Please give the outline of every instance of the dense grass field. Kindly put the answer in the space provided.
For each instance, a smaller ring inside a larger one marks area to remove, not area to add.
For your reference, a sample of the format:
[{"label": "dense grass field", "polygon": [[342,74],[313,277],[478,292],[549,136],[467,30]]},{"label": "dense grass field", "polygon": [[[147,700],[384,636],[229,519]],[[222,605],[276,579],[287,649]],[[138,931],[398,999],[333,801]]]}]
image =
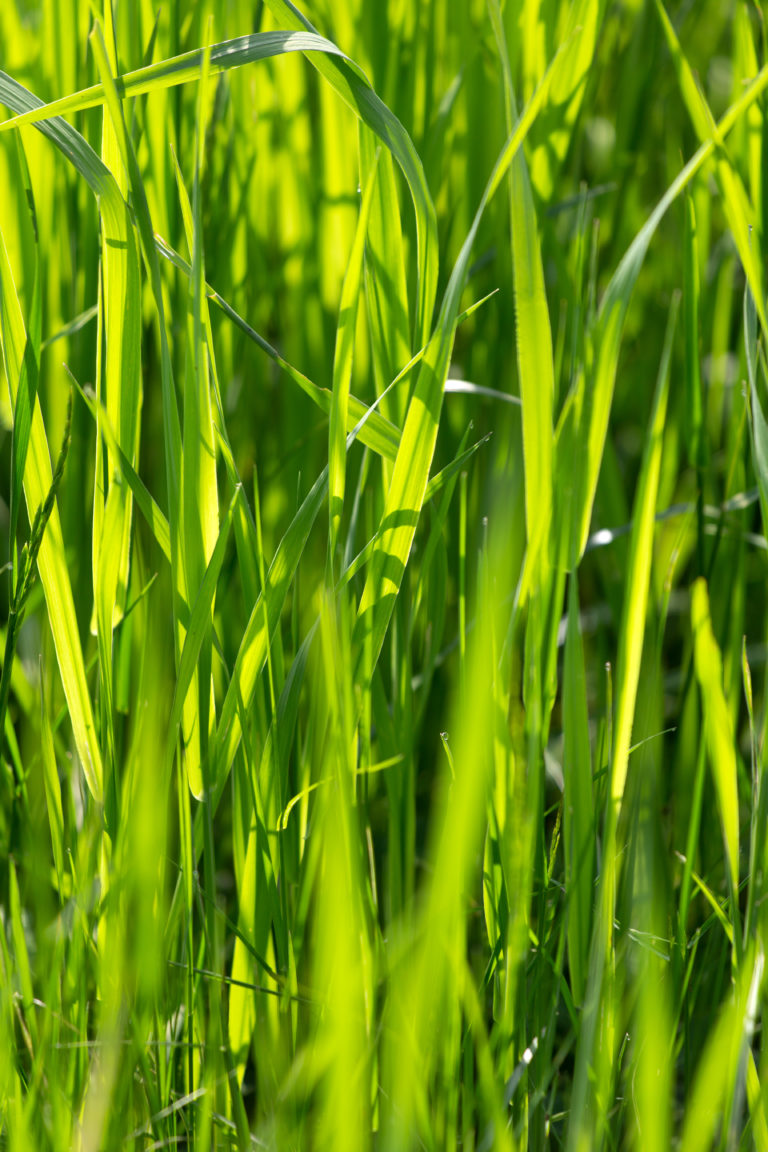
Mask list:
[{"label": "dense grass field", "polygon": [[735,0],[428,0],[236,1],[5,0],[0,6],[0,549],[0,1147],[10,1152],[181,1148],[368,1149],[768,1150],[768,1048],[763,1028],[768,907],[766,736],[768,445],[764,244],[768,235],[768,4]]}]

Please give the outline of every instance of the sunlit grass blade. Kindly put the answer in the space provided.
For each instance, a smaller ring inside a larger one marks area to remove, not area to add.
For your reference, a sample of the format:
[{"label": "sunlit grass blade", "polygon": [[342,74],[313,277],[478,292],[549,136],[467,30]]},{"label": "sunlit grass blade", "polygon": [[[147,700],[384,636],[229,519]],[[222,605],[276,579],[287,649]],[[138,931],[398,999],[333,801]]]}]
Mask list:
[{"label": "sunlit grass blade", "polygon": [[15,557],[18,520],[33,413],[37,397],[41,343],[42,305],[41,294],[39,245],[35,201],[22,141],[17,137],[17,149],[19,173],[25,191],[34,242],[35,262],[35,276],[27,336],[14,408],[11,477],[9,549],[11,557]]},{"label": "sunlit grass blade", "polygon": [[710,1033],[696,1073],[696,1077],[688,1102],[680,1146],[682,1152],[702,1152],[711,1146],[716,1129],[731,1116],[741,1061],[742,1043],[752,1001],[761,987],[765,961],[762,953],[755,954],[753,950],[739,967],[734,988],[721,1010],[717,1021]]},{"label": "sunlit grass blade", "polygon": [[[206,55],[203,67],[206,74],[201,83],[197,125],[198,143],[195,166],[194,201],[191,205],[177,163],[176,174],[187,239],[193,256],[187,323],[187,351],[184,392],[181,502],[182,558],[186,596],[191,600],[196,594],[205,566],[209,563],[218,531],[218,497],[216,471],[216,452],[209,370],[209,351],[206,340],[207,302],[205,297],[200,196],[199,188],[203,158],[203,122],[208,64]],[[202,765],[207,755],[208,728],[215,723],[210,711],[209,688],[210,651],[203,646],[199,681],[193,676],[191,693],[185,704],[185,758],[191,791],[200,799],[203,793]]]},{"label": "sunlit grass blade", "polygon": [[671,53],[681,91],[695,131],[700,143],[713,139],[715,143],[714,153],[715,171],[726,215],[748,282],[757,302],[756,307],[762,330],[768,335],[768,318],[765,312],[762,269],[756,254],[756,246],[750,242],[750,232],[755,227],[759,237],[761,221],[757,220],[740,177],[729,156],[720,131],[683,52],[663,4],[661,0],[656,0],[656,6]]},{"label": "sunlit grass blade", "polygon": [[333,369],[333,395],[329,426],[329,501],[330,517],[329,536],[330,562],[333,565],[344,502],[346,467],[346,433],[348,421],[349,393],[357,318],[358,303],[361,293],[366,237],[377,176],[378,156],[369,169],[356,231],[342,290]]},{"label": "sunlit grass blade", "polygon": [[[552,515],[552,471],[554,376],[552,340],[537,220],[525,156],[519,151],[511,164],[509,176],[509,205],[513,260],[518,372],[521,397],[526,500],[526,519],[528,550],[526,561],[532,583],[538,584],[546,570],[548,558],[546,554]],[[511,132],[517,113],[510,66],[498,0],[487,0],[503,74],[507,131]],[[554,79],[550,81],[549,100],[555,99],[554,81],[566,79],[565,68],[570,59],[567,46],[560,55]]]},{"label": "sunlit grass blade", "polygon": [[[563,66],[551,88],[550,114],[533,134],[531,157],[531,180],[538,194],[545,203],[550,201],[557,187],[557,179],[571,141],[579,113],[585,97],[589,70],[592,65],[606,9],[605,0],[577,0],[579,2],[560,7],[558,30],[565,25],[560,38],[566,46]],[[543,23],[553,21],[553,17],[541,10],[538,18]]]},{"label": "sunlit grass blade", "polygon": [[[369,223],[365,257],[365,286],[366,312],[371,335],[372,356],[377,380],[377,390],[381,391],[411,357],[411,339],[406,281],[406,262],[393,162],[389,154],[375,151],[376,137],[362,125],[358,134],[363,173],[372,172],[376,163],[376,182]],[[403,421],[406,408],[405,397],[399,397],[393,402],[399,425]]]},{"label": "sunlit grass blade", "polygon": [[610,786],[610,805],[616,819],[624,795],[639,678],[652,563],[656,505],[669,389],[671,357],[679,300],[677,295],[671,305],[664,347],[662,353],[648,436],[646,440],[642,466],[636,492],[621,626],[616,689],[616,719],[614,733],[614,750]]},{"label": "sunlit grass blade", "polygon": [[240,488],[235,493],[223,521],[209,562],[202,579],[191,612],[185,635],[168,723],[168,732],[164,760],[167,775],[170,775],[184,703],[194,678],[202,645],[210,631],[212,623],[212,610],[218,581],[224,559],[236,503],[242,498]]},{"label": "sunlit grass blade", "polygon": [[684,276],[683,297],[686,350],[685,361],[685,427],[688,458],[692,466],[698,467],[703,464],[704,431],[703,424],[703,388],[701,376],[699,324],[700,308],[699,303],[700,293],[698,240],[694,201],[689,191],[685,198],[685,217]]},{"label": "sunlit grass blade", "polygon": [[[739,873],[739,809],[736,754],[731,719],[723,689],[722,658],[712,628],[707,585],[703,579],[698,579],[692,590],[691,615],[696,675],[701,689],[706,739],[718,803],[718,809],[723,836],[728,884],[731,897],[734,924],[738,926],[738,904],[736,898]],[[740,953],[738,928],[734,934],[735,955]]]},{"label": "sunlit grass blade", "polygon": [[338,602],[326,597],[320,616],[321,679],[325,686],[327,717],[326,759],[318,771],[329,773],[334,786],[323,790],[320,806],[324,835],[322,853],[323,896],[319,900],[314,954],[315,983],[325,990],[325,1010],[318,1040],[321,1052],[327,1045],[328,1066],[322,1083],[322,1102],[317,1120],[322,1143],[352,1152],[369,1146],[370,1114],[368,1087],[369,1052],[373,1023],[371,1011],[374,984],[370,941],[365,908],[362,846],[358,832],[359,808],[355,803],[356,713],[352,684],[346,670],[351,667],[349,611],[343,596]]},{"label": "sunlit grass blade", "polygon": [[[140,337],[140,273],[137,236],[125,199],[127,183],[113,121],[115,114],[104,114],[102,137],[102,157],[112,176],[110,197],[103,196],[102,288],[104,315],[102,327],[105,346],[103,386],[105,407],[121,448],[135,468],[138,460],[141,406]],[[98,499],[94,505],[94,592],[98,616],[101,600],[106,598],[112,622],[117,623],[124,609],[129,576],[132,500],[130,490],[119,486],[110,501],[115,463],[110,452],[103,461],[100,444],[97,440],[96,478],[97,490],[107,502],[108,510]],[[101,564],[100,559],[101,538],[104,531],[114,536],[113,525],[102,523],[102,514],[120,520],[119,563],[116,586],[102,591],[100,583]],[[101,25],[97,20],[92,37],[95,57],[102,73],[108,75],[115,66],[113,40],[111,61]],[[101,664],[104,675],[111,673]]]},{"label": "sunlit grass blade", "polygon": [[[54,505],[38,555],[38,566],[48,608],[49,618],[78,753],[91,794],[99,803],[102,798],[102,762],[95,731],[90,698],[86,681],[82,653],[58,512]],[[5,370],[13,404],[16,400],[27,340],[27,335],[3,239],[0,234],[0,333]],[[53,478],[46,434],[38,399],[34,407],[24,481],[24,492],[30,521],[44,502],[51,488]]]}]

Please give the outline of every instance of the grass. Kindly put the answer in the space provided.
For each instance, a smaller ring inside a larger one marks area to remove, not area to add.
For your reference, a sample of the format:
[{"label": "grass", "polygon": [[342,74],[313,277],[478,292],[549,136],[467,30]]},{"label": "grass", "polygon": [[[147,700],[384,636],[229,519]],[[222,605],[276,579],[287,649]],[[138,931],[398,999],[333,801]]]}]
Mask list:
[{"label": "grass", "polygon": [[768,13],[763,5],[449,2],[193,5],[18,3],[0,5],[0,189],[0,339],[3,379],[0,733],[0,1147],[13,1150],[196,1148],[483,1149],[768,1149],[768,1057],[764,1037],[768,792],[765,780],[768,474],[764,265]]}]

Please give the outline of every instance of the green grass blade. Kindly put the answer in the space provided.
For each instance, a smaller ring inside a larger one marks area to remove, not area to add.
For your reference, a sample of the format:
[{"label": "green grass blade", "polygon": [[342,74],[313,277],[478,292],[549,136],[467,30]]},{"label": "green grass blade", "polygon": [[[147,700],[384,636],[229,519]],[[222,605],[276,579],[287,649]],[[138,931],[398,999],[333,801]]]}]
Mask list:
[{"label": "green grass blade", "polygon": [[[175,169],[188,245],[193,253],[187,328],[187,357],[184,388],[181,505],[183,573],[186,597],[190,602],[196,595],[205,566],[209,563],[218,531],[218,503],[215,438],[209,369],[209,353],[205,332],[208,323],[203,260],[199,194],[200,173],[203,159],[203,120],[207,73],[206,61],[206,76],[201,84],[197,128],[198,138],[193,199],[190,204],[178,164]],[[185,704],[185,761],[191,790],[196,797],[202,797],[204,786],[202,772],[210,726],[209,684],[210,652],[207,643],[203,646],[199,684],[195,673],[190,694]],[[183,632],[178,643],[183,644]]]},{"label": "green grass blade", "polygon": [[[734,920],[738,919],[738,905],[733,903],[738,888],[739,866],[739,810],[736,754],[730,714],[723,689],[722,658],[712,628],[707,583],[701,578],[695,584],[692,591],[691,614],[696,675],[701,689],[705,731],[721,823]],[[738,952],[738,932],[734,936],[734,943]]]},{"label": "green grass blade", "polygon": [[758,247],[750,242],[751,229],[761,227],[740,177],[729,156],[721,133],[683,52],[661,0],[656,0],[656,6],[671,53],[682,95],[699,142],[703,143],[711,139],[715,142],[714,156],[715,172],[727,219],[749,284],[754,296],[762,330],[768,335],[768,317],[765,312],[762,269],[756,254]]},{"label": "green grass blade", "polygon": [[[47,604],[50,624],[77,749],[91,794],[100,803],[103,789],[101,756],[95,733],[91,703],[86,681],[81,647],[58,512],[54,505],[38,555],[38,566]],[[0,334],[5,371],[11,392],[11,402],[15,404],[27,340],[27,335],[3,238],[0,233]],[[53,479],[47,438],[38,399],[34,408],[24,480],[24,493],[30,521],[46,500]]]},{"label": "green grass blade", "polygon": [[594,893],[594,841],[595,817],[583,645],[580,628],[578,591],[575,573],[570,578],[563,692],[564,726],[564,774],[563,821],[566,868],[566,885],[570,896],[568,908],[568,951],[572,993],[575,1004],[582,1003],[586,984]]},{"label": "green grass blade", "polygon": [[329,436],[329,461],[330,561],[333,562],[344,503],[346,463],[346,433],[348,421],[349,394],[358,308],[363,274],[366,237],[377,176],[378,155],[369,170],[353,245],[343,285],[337,329],[333,371],[333,396],[330,415]]},{"label": "green grass blade", "polygon": [[[396,376],[402,365],[409,361],[411,353],[411,338],[406,281],[406,261],[394,166],[391,154],[376,149],[376,138],[370,130],[361,126],[359,134],[362,177],[367,180],[376,163],[376,177],[365,252],[365,278],[366,310],[378,393]],[[406,399],[396,399],[394,408],[400,425],[405,417]]]},{"label": "green grass blade", "polygon": [[35,277],[28,331],[14,409],[11,476],[9,551],[11,557],[15,556],[18,519],[23,487],[23,481],[33,414],[37,395],[41,345],[42,302],[41,297],[39,240],[34,195],[22,142],[19,136],[17,143],[19,174],[23,184],[29,210],[34,240],[35,262]]},{"label": "green grass blade", "polygon": [[[520,150],[511,165],[509,176],[509,202],[513,260],[518,372],[521,392],[528,551],[527,563],[533,583],[538,584],[548,542],[552,513],[552,471],[554,376],[552,337],[546,294],[538,226],[526,158]],[[517,114],[510,66],[498,0],[487,0],[504,78],[506,130],[510,133]],[[569,51],[582,37],[576,36],[559,57],[556,79],[565,81],[571,58]],[[554,81],[550,81],[549,100],[555,99]]]},{"label": "green grass blade", "polygon": [[190,616],[189,625],[186,631],[169,718],[167,739],[164,760],[166,772],[170,775],[184,703],[194,678],[202,646],[212,626],[212,610],[218,581],[225,555],[230,530],[237,501],[242,498],[240,488],[235,493],[223,521],[209,562],[202,579]]},{"label": "green grass blade", "polygon": [[663,439],[669,391],[670,366],[679,300],[677,296],[673,300],[660,365],[649,431],[646,441],[641,470],[636,492],[627,571],[627,580],[622,613],[616,687],[616,719],[614,731],[614,753],[611,771],[610,802],[616,818],[623,799],[631,744],[631,735],[638,688],[653,552],[656,505],[660,474]]},{"label": "green grass blade", "polygon": [[744,294],[744,334],[749,393],[748,413],[754,470],[757,480],[764,531],[768,531],[768,423],[765,418],[763,405],[758,392],[758,363],[757,318],[754,298],[747,283]]},{"label": "green grass blade", "polygon": [[60,901],[64,902],[64,879],[65,871],[64,858],[64,821],[61,789],[49,716],[41,679],[41,747],[43,766],[43,774],[48,820],[51,836],[53,856]]},{"label": "green grass blade", "polygon": [[[560,5],[562,23],[562,9],[567,9],[567,20],[562,36],[565,49],[563,64],[551,89],[549,113],[532,135],[532,143],[530,169],[532,183],[541,199],[546,203],[550,202],[556,191],[559,172],[569,147],[587,88],[588,75],[593,62],[606,8],[605,0],[577,0],[576,4]],[[552,19],[542,12],[541,21]]]}]

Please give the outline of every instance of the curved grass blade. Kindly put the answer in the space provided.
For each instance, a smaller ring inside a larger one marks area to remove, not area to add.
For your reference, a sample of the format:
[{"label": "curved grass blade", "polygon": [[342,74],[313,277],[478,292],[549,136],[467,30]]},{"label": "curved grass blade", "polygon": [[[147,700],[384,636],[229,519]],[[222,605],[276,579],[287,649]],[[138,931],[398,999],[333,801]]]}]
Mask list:
[{"label": "curved grass blade", "polygon": [[748,283],[754,296],[762,330],[768,335],[768,317],[765,311],[761,262],[757,257],[758,246],[750,243],[750,235],[753,225],[759,229],[760,225],[737,170],[730,158],[721,132],[695,78],[690,65],[684,55],[672,25],[661,0],[656,0],[656,7],[672,57],[680,89],[695,131],[700,143],[713,139],[715,143],[714,158],[715,175],[720,191],[726,218],[737,248]]},{"label": "curved grass blade", "polygon": [[[415,209],[418,255],[417,314],[415,328],[416,345],[420,347],[426,345],[430,334],[437,287],[438,265],[438,244],[436,215],[421,161],[407,133],[400,122],[374,92],[356,65],[337,49],[334,53],[309,57],[311,63],[349,106],[375,133],[387,147],[400,166],[409,188]],[[265,0],[276,20],[290,28],[316,34],[314,27],[289,0]]]},{"label": "curved grass blade", "polygon": [[[430,329],[437,281],[438,249],[436,216],[421,162],[410,138],[400,122],[375,93],[357,66],[334,44],[306,28],[311,27],[293,8],[279,0],[270,0],[270,6],[278,19],[284,18],[293,30],[258,33],[221,43],[139,69],[115,82],[122,99],[199,79],[204,52],[210,52],[210,75],[289,52],[310,53],[310,61],[333,86],[357,116],[371,128],[392,153],[403,171],[413,200],[417,223],[419,278],[417,340],[420,345],[426,343]],[[87,89],[51,103],[41,113],[40,106],[23,108],[20,115],[0,125],[0,131],[97,106],[105,100],[103,85],[95,85]]]}]

